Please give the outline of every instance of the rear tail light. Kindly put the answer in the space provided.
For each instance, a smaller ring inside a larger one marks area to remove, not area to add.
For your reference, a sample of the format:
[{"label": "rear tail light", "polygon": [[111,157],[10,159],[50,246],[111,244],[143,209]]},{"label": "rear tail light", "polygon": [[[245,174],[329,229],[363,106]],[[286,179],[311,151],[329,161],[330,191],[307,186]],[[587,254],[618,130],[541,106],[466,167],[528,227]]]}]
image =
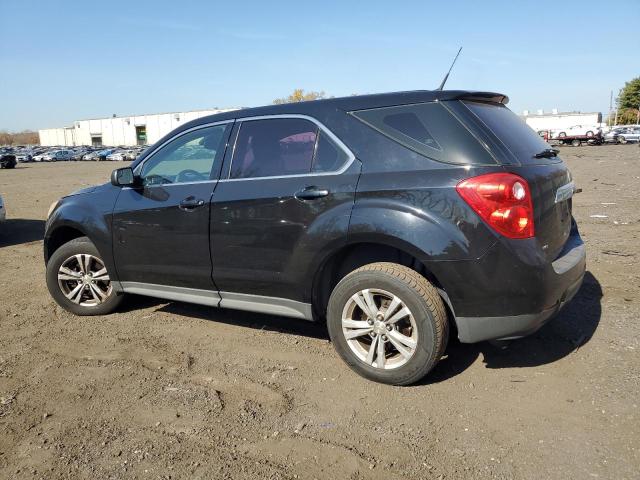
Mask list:
[{"label": "rear tail light", "polygon": [[526,180],[514,174],[508,173],[491,173],[467,179],[460,182],[456,187],[458,193],[483,220],[499,233],[509,238],[518,239],[529,238],[534,236],[533,208],[529,186]]}]

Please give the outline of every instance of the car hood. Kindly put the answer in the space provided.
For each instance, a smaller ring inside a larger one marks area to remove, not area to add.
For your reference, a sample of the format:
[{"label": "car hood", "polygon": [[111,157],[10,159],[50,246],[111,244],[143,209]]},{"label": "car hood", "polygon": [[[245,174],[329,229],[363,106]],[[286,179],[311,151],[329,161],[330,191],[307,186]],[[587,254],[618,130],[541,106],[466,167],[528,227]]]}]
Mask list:
[{"label": "car hood", "polygon": [[91,186],[83,188],[65,196],[64,198],[74,196],[92,193],[101,191],[108,187],[109,183],[104,184]]}]

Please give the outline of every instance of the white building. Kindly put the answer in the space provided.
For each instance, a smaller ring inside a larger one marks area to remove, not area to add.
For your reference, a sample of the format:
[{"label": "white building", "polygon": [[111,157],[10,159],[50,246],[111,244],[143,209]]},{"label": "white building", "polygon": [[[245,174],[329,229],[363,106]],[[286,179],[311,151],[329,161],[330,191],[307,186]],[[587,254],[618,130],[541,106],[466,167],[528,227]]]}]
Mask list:
[{"label": "white building", "polygon": [[189,121],[205,116],[236,109],[231,108],[227,109],[216,109],[144,115],[139,115],[74,121],[71,126],[39,130],[40,144],[44,146],[76,146],[80,145],[109,146],[126,146],[152,144],[177,127]]},{"label": "white building", "polygon": [[602,120],[602,114],[599,112],[591,112],[587,113],[577,112],[559,112],[555,108],[551,113],[540,110],[534,113],[525,110],[521,116],[530,127],[536,131],[547,130],[562,129],[577,125],[601,126]]}]

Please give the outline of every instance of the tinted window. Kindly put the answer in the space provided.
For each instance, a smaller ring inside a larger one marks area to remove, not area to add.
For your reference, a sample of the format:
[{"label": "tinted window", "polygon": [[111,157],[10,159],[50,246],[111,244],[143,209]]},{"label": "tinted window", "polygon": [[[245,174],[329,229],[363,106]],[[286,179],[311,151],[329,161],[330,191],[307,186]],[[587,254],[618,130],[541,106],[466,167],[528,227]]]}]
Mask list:
[{"label": "tinted window", "polygon": [[316,148],[316,153],[314,158],[312,171],[317,172],[330,172],[338,170],[345,164],[348,159],[348,155],[341,148],[337,147],[325,132],[320,131]]},{"label": "tinted window", "polygon": [[488,128],[517,158],[520,163],[539,163],[553,161],[557,161],[554,159],[535,159],[534,155],[550,147],[543,139],[520,118],[504,105],[465,101],[464,103]]},{"label": "tinted window", "polygon": [[493,159],[463,124],[458,121],[441,103],[432,102],[416,104],[386,107],[353,112],[353,115],[387,136],[406,147],[427,157],[440,161],[459,164],[496,163]]},{"label": "tinted window", "polygon": [[401,135],[408,138],[416,141],[431,148],[440,149],[440,147],[415,112],[401,112],[385,115],[382,122],[387,126],[392,128]]},{"label": "tinted window", "polygon": [[303,119],[291,118],[255,120],[242,122],[239,132],[231,167],[230,178],[250,178],[310,173],[317,138],[318,128],[314,123]]},{"label": "tinted window", "polygon": [[226,141],[228,124],[199,129],[188,133],[173,140],[155,153],[144,163],[141,176],[145,185],[193,182],[210,180],[214,162],[221,161]]}]

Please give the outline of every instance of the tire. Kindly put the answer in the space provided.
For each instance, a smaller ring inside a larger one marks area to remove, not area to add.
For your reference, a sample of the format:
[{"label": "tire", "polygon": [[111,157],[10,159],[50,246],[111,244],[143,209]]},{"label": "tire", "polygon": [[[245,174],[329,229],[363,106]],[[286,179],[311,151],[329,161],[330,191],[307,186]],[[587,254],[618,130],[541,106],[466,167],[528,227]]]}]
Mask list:
[{"label": "tire", "polygon": [[574,139],[571,141],[571,145],[575,147],[577,147],[581,145],[581,141],[578,139]]},{"label": "tire", "polygon": [[[113,312],[122,302],[124,295],[116,292],[110,280],[108,282],[99,280],[92,282],[82,276],[81,271],[87,270],[84,266],[81,268],[75,256],[79,255],[83,262],[90,256],[93,260],[89,260],[90,266],[89,270],[94,269],[97,274],[104,266],[100,254],[92,242],[86,237],[80,237],[65,243],[52,254],[47,264],[46,271],[47,286],[51,295],[58,304],[66,310],[79,316],[102,315]],[[62,289],[65,288],[70,295],[76,286],[80,295],[70,296],[78,301],[70,300]],[[66,275],[60,270],[63,265],[74,273],[73,280],[71,275]],[[68,280],[59,280],[59,274],[66,276]],[[108,276],[109,272],[104,273],[100,277]],[[105,294],[103,299],[100,293]],[[74,280],[77,275],[79,280]],[[86,283],[82,287],[80,283]],[[95,301],[100,298],[100,302]]]},{"label": "tire", "polygon": [[[377,382],[395,385],[409,385],[423,378],[437,363],[443,355],[448,341],[449,327],[445,307],[435,287],[425,278],[410,268],[393,263],[381,262],[366,265],[351,272],[340,281],[331,294],[327,310],[327,322],[330,337],[336,351],[349,367],[361,376]],[[373,300],[377,314],[375,322],[357,302],[364,302],[363,291],[373,295]],[[389,313],[386,312],[397,298],[401,303]],[[378,346],[382,339],[384,355],[380,356]],[[396,347],[399,343],[402,349],[411,356],[403,355]],[[352,339],[346,339],[346,333],[356,333]],[[343,318],[352,323],[347,327],[343,322]],[[413,349],[405,343],[410,340],[413,344]],[[401,316],[406,306],[409,313]],[[399,314],[401,319],[393,321]],[[362,330],[371,330],[365,334]]]},{"label": "tire", "polygon": [[587,131],[586,134],[587,137],[593,137],[594,135],[593,131]]},{"label": "tire", "polygon": [[618,143],[622,144],[626,144],[627,142],[626,138],[623,136],[619,136],[618,139]]},{"label": "tire", "polygon": [[563,138],[566,137],[566,133],[564,132],[560,132],[557,137],[559,138]]}]

